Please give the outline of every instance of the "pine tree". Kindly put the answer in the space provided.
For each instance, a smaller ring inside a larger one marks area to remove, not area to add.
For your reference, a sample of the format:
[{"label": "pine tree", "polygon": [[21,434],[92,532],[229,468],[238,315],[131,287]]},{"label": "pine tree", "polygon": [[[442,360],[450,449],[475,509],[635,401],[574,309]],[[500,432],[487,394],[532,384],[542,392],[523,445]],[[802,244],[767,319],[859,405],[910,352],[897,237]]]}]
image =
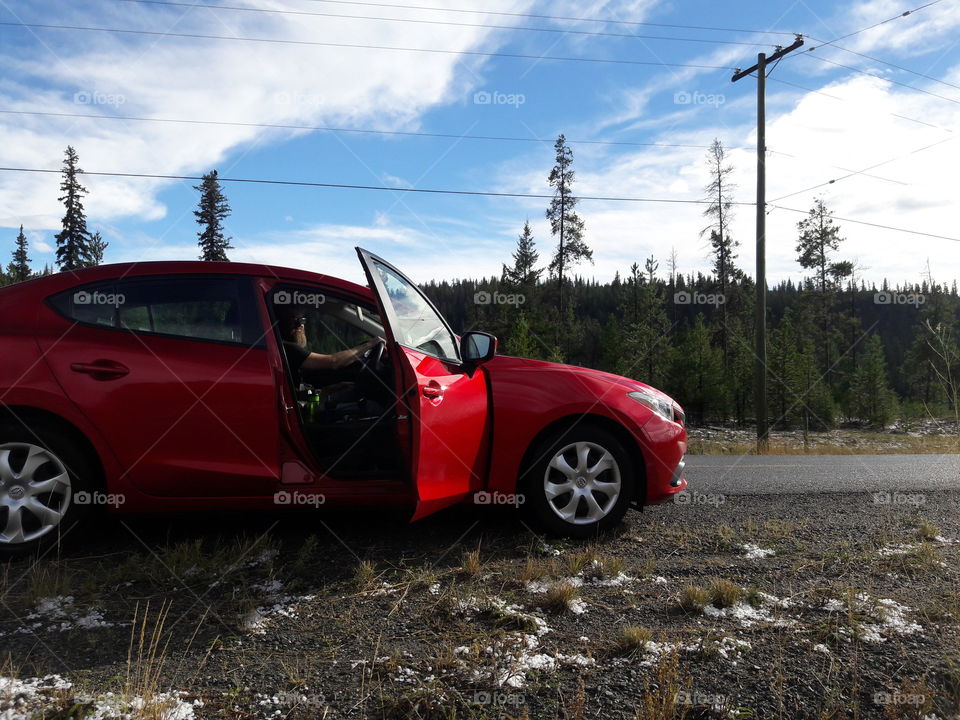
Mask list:
[{"label": "pine tree", "polygon": [[537,350],[526,315],[523,311],[519,311],[516,319],[507,338],[506,347],[507,351],[513,356],[526,358],[535,357]]},{"label": "pine tree", "polygon": [[65,212],[62,222],[62,229],[55,237],[57,245],[57,263],[61,271],[73,271],[89,266],[91,261],[90,248],[91,237],[87,227],[82,198],[89,191],[79,183],[78,176],[84,172],[77,167],[78,155],[72,146],[68,146],[65,152],[60,189],[63,195],[58,199],[65,204]]},{"label": "pine tree", "polygon": [[224,237],[223,221],[232,214],[228,202],[220,187],[217,170],[214,170],[204,175],[200,185],[193,187],[201,193],[198,209],[193,212],[200,227],[198,244],[201,250],[200,259],[205,261],[229,262],[226,251],[234,248],[229,243],[232,238]]},{"label": "pine tree", "polygon": [[567,146],[565,138],[562,133],[555,142],[556,162],[548,178],[549,185],[554,188],[554,196],[546,212],[546,218],[550,221],[552,234],[559,239],[558,247],[549,266],[551,273],[556,273],[558,280],[559,306],[559,314],[561,325],[565,317],[563,290],[565,270],[574,266],[585,259],[592,263],[592,251],[583,240],[584,222],[575,211],[578,200],[572,193],[572,187],[575,180],[575,173],[572,168],[573,158],[572,150]]},{"label": "pine tree", "polygon": [[834,223],[832,214],[826,207],[822,198],[817,198],[807,217],[798,223],[799,237],[796,249],[798,253],[798,261],[802,268],[815,271],[811,283],[819,299],[815,321],[819,330],[818,344],[822,354],[822,369],[826,376],[829,384],[831,381],[831,348],[833,341],[831,330],[831,308],[837,284],[837,279],[846,269],[843,264],[833,262],[830,257],[837,251],[842,240],[839,227]]},{"label": "pine tree", "polygon": [[517,249],[512,255],[514,263],[512,268],[508,268],[506,264],[503,265],[502,276],[502,282],[514,288],[528,290],[538,282],[542,270],[536,269],[536,265],[539,260],[539,254],[535,248],[535,243],[528,219],[524,225],[522,233],[518,238]]},{"label": "pine tree", "polygon": [[725,367],[729,364],[728,300],[731,294],[731,278],[735,276],[736,270],[733,261],[737,256],[735,250],[739,243],[730,238],[729,227],[732,221],[733,195],[735,187],[731,179],[733,167],[727,163],[726,151],[719,140],[715,139],[707,152],[707,164],[711,179],[705,188],[706,200],[708,204],[703,214],[711,219],[711,223],[701,231],[701,236],[709,233],[710,243],[714,260],[714,272],[724,302],[721,307],[722,324],[720,331]]},{"label": "pine tree", "polygon": [[103,262],[105,250],[109,246],[109,242],[103,240],[100,232],[95,232],[91,238],[89,247],[90,253],[89,267],[100,266]]},{"label": "pine tree", "polygon": [[872,335],[866,343],[861,360],[852,377],[847,403],[847,415],[880,427],[885,426],[893,416],[896,409],[896,397],[888,384],[886,361],[880,336]]},{"label": "pine tree", "polygon": [[23,226],[21,225],[17,238],[12,260],[7,269],[7,278],[10,283],[22,282],[30,278],[31,272],[29,265],[30,259],[28,255],[28,241],[23,231]]},{"label": "pine tree", "polygon": [[724,380],[725,374],[721,351],[710,344],[710,329],[706,325],[702,314],[698,314],[692,326],[676,349],[673,367],[673,385],[676,389],[674,396],[682,400],[683,406],[696,423],[702,424],[707,417],[725,419],[727,406],[727,388]]}]

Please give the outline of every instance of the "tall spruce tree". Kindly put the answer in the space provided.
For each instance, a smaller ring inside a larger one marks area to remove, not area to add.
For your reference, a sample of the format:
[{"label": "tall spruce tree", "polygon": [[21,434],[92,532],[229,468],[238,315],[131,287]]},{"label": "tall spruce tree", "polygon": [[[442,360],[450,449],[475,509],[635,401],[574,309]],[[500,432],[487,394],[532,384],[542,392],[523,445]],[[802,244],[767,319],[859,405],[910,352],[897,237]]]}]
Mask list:
[{"label": "tall spruce tree", "polygon": [[867,341],[859,364],[854,372],[849,390],[846,409],[848,416],[879,427],[885,426],[893,416],[897,406],[896,397],[889,385],[883,346],[879,336],[872,334]]},{"label": "tall spruce tree", "polygon": [[194,211],[197,223],[201,226],[198,236],[198,244],[201,250],[200,259],[206,261],[225,262],[229,261],[226,251],[234,248],[230,243],[231,238],[224,236],[223,221],[232,214],[227,200],[220,187],[217,169],[204,175],[200,185],[193,187],[201,193],[198,209]]},{"label": "tall spruce tree", "polygon": [[583,239],[584,223],[575,210],[578,200],[572,193],[572,187],[575,180],[575,172],[572,168],[573,152],[566,143],[565,136],[560,134],[555,144],[555,163],[548,178],[549,185],[554,188],[554,196],[546,212],[546,218],[550,221],[552,234],[558,238],[558,246],[549,266],[551,273],[556,273],[558,281],[558,302],[560,323],[564,323],[565,313],[563,289],[565,271],[584,260],[592,261],[592,252]]},{"label": "tall spruce tree", "polygon": [[18,236],[15,241],[15,246],[12,259],[7,269],[7,276],[10,283],[22,282],[30,278],[32,273],[29,266],[30,260],[28,253],[28,241],[23,231],[23,227],[21,224]]},{"label": "tall spruce tree", "polygon": [[73,146],[68,146],[65,152],[60,189],[63,194],[59,199],[65,206],[65,213],[62,222],[62,229],[55,237],[57,245],[56,258],[60,271],[73,271],[89,266],[91,261],[90,248],[91,236],[88,230],[82,200],[83,196],[87,194],[87,189],[81,185],[78,178],[83,172],[77,165],[78,156]]}]

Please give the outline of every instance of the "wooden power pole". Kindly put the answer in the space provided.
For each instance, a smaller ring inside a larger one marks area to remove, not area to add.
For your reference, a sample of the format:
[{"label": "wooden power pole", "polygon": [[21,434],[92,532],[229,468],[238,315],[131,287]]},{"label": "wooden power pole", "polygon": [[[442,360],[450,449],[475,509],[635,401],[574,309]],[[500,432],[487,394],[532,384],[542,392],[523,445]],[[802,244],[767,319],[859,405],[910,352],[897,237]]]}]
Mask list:
[{"label": "wooden power pole", "polygon": [[765,85],[768,63],[775,62],[804,44],[802,36],[798,35],[794,43],[787,47],[778,47],[769,58],[763,53],[758,54],[757,64],[745,70],[737,70],[732,78],[733,82],[757,72],[757,169],[756,192],[756,279],[755,340],[755,407],[757,426],[757,450],[761,454],[768,448],[769,434],[767,407],[766,378],[767,353],[766,348],[766,299],[765,246]]}]

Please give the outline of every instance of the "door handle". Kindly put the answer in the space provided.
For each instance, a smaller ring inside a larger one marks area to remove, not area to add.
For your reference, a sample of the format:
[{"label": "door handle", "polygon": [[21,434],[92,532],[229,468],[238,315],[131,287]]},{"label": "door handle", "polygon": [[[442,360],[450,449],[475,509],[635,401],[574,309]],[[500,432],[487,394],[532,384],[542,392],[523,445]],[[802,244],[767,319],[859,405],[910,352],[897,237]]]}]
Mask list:
[{"label": "door handle", "polygon": [[91,363],[72,363],[69,368],[74,372],[86,374],[90,375],[93,379],[102,380],[116,379],[125,376],[129,374],[129,368],[120,363],[107,360],[98,360]]},{"label": "door handle", "polygon": [[424,397],[432,399],[442,399],[444,390],[440,384],[433,380],[428,384],[423,386],[421,390]]}]

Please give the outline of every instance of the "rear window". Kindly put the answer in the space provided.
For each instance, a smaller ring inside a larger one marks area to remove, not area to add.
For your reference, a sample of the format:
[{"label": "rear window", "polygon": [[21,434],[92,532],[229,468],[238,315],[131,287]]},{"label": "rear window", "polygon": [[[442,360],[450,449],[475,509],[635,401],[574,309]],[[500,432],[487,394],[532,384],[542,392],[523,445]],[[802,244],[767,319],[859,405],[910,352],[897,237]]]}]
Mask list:
[{"label": "rear window", "polygon": [[50,304],[65,317],[84,324],[129,331],[178,337],[195,340],[262,346],[263,336],[249,279],[244,278],[191,276],[180,278],[131,278],[75,288],[50,298]]}]

